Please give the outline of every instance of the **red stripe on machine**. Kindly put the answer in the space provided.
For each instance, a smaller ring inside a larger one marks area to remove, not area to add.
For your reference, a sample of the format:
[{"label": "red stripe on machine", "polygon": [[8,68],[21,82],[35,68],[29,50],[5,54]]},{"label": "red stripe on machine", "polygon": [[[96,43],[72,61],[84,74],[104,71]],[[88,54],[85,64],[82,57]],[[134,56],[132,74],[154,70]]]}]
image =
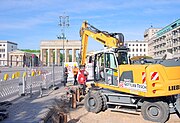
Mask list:
[{"label": "red stripe on machine", "polygon": [[159,77],[158,72],[151,72],[151,80],[159,80]]},{"label": "red stripe on machine", "polygon": [[146,73],[144,72],[142,72],[142,82],[143,84],[146,83]]}]

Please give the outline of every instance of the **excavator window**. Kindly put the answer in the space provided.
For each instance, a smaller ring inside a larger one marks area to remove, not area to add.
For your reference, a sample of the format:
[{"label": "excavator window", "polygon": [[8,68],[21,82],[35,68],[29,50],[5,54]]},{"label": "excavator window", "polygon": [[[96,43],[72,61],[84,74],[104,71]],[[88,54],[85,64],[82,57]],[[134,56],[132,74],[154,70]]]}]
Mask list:
[{"label": "excavator window", "polygon": [[119,65],[128,64],[128,60],[127,53],[125,52],[118,52],[116,53],[118,64]]},{"label": "excavator window", "polygon": [[105,62],[106,68],[111,68],[116,69],[117,67],[116,63],[114,58],[115,58],[113,54],[111,53],[107,53],[109,54],[106,54]]}]

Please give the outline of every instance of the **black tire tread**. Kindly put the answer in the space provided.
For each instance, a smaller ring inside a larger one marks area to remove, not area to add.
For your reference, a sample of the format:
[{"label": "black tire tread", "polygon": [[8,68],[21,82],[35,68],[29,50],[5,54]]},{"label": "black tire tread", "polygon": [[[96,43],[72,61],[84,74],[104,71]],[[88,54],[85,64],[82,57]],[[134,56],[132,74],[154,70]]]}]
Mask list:
[{"label": "black tire tread", "polygon": [[[86,110],[90,112],[97,113],[101,111],[103,103],[102,105],[102,99],[98,92],[93,93],[95,92],[88,92],[88,94],[86,94],[84,101],[84,105]],[[95,99],[96,103],[96,106],[94,108],[90,107],[88,101],[89,101],[89,97],[90,99],[91,97]]]},{"label": "black tire tread", "polygon": [[[147,120],[154,122],[159,122],[163,123],[167,121],[169,118],[169,109],[168,104],[162,101],[154,102],[150,102],[146,101],[144,102],[143,103],[143,104],[141,108],[141,113],[144,119]],[[146,107],[147,108],[151,105],[155,105],[161,108],[161,112],[162,110],[163,112],[162,116],[157,119],[149,117],[148,116],[146,111]]]}]

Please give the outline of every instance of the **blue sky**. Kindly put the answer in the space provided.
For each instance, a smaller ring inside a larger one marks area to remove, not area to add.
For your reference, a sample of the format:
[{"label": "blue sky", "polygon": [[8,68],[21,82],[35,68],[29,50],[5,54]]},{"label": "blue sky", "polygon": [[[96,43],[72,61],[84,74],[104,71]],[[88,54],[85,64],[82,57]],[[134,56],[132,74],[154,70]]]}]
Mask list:
[{"label": "blue sky", "polygon": [[[79,30],[83,21],[86,20],[91,24],[101,30],[104,30],[110,32],[121,32],[125,35],[125,40],[143,40],[144,31],[152,25],[155,27],[163,27],[167,25],[180,18],[180,0],[0,0],[0,40],[7,40],[18,43],[18,49],[39,49],[41,40],[52,40],[57,39],[57,35],[61,34],[61,27],[58,26],[59,20],[59,16],[63,15],[64,11],[70,18],[70,26],[66,29],[66,33],[67,39],[72,40],[79,40]],[[89,50],[95,50],[102,46],[102,45],[90,39],[89,44]]]}]

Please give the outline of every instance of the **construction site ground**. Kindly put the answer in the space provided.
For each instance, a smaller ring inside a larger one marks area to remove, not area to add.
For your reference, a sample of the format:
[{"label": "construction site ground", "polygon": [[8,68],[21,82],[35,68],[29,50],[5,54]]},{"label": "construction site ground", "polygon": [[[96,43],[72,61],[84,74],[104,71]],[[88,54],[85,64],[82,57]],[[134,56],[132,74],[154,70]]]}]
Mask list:
[{"label": "construction site ground", "polygon": [[[48,111],[50,106],[51,108],[54,103],[54,99],[61,99],[62,95],[65,94],[65,88],[61,85],[60,84],[59,89],[55,90],[51,90],[46,93],[44,93],[42,98],[39,96],[39,92],[34,93],[31,98],[28,96],[21,97],[17,99],[12,101],[12,105],[10,105],[8,109],[9,113],[9,117],[0,122],[5,123],[36,123],[40,122],[44,118]],[[68,123],[150,123],[150,122],[143,119],[141,115],[137,115],[124,113],[120,112],[113,112],[109,110],[104,111],[97,114],[86,111],[84,107],[83,102],[78,103],[78,104],[76,109],[69,108],[69,113],[67,113],[67,119]],[[175,114],[171,115],[169,121],[166,123],[180,123],[180,121],[179,117]]]}]

